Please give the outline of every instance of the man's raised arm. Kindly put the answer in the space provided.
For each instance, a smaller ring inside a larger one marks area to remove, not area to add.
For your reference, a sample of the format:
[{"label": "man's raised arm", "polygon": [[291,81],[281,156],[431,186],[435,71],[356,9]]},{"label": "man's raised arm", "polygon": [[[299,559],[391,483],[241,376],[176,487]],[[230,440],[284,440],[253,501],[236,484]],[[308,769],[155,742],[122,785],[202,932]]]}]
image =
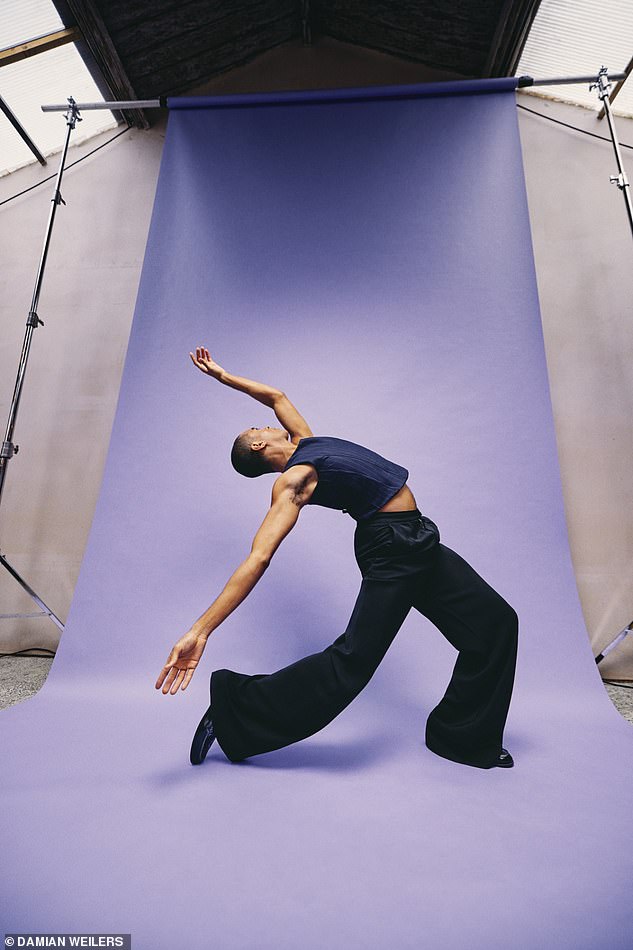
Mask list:
[{"label": "man's raised arm", "polygon": [[298,442],[300,438],[312,436],[312,432],[308,424],[285,394],[278,389],[246,378],[236,376],[228,372],[214,361],[205,347],[197,347],[195,354],[190,352],[190,356],[195,366],[203,372],[232,388],[245,393],[273,410],[279,422],[289,433],[293,442]]},{"label": "man's raised arm", "polygon": [[301,508],[305,502],[296,475],[289,473],[278,478],[274,484],[271,507],[254,537],[250,554],[231,576],[221,593],[206,611],[174,646],[155,684],[156,689],[163,687],[161,692],[175,694],[179,687],[186,688],[201,657],[210,635],[249,594],[268,566],[276,550],[296,523]]}]

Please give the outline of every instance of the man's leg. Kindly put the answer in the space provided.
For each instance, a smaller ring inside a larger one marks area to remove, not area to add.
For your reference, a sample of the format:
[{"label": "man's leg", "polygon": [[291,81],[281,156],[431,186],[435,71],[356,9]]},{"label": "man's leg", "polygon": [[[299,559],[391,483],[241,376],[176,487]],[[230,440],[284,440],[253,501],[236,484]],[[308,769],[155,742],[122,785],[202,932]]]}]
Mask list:
[{"label": "man's leg", "polygon": [[461,557],[443,544],[438,544],[433,570],[421,578],[414,595],[414,607],[435,624],[442,633],[459,652],[452,676],[444,696],[428,717],[426,728],[426,743],[429,749],[446,758],[467,764],[485,768],[494,764],[502,748],[502,738],[513,687],[517,654],[518,618],[513,608]]},{"label": "man's leg", "polygon": [[213,724],[220,747],[231,761],[278,749],[314,734],[336,717],[368,683],[401,626],[411,606],[415,577],[389,581],[364,579],[346,631],[323,651],[306,657],[272,674],[245,675],[224,669],[213,672],[211,682],[211,703]]}]

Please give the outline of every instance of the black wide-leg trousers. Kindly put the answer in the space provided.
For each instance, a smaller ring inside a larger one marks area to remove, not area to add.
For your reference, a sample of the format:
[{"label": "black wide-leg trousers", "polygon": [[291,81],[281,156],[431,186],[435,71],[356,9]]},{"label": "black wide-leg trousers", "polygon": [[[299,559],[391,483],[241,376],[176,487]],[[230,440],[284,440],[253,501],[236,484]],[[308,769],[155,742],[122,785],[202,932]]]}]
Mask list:
[{"label": "black wide-leg trousers", "polygon": [[281,748],[314,734],[334,719],[362,691],[379,665],[412,606],[430,620],[459,652],[445,695],[428,716],[425,737],[427,747],[440,756],[475,767],[492,767],[500,751],[513,687],[517,653],[518,619],[516,612],[462,557],[441,543],[437,525],[417,510],[404,512],[380,512],[357,524],[354,540],[355,555],[362,575],[362,584],[347,628],[329,647],[270,674],[247,675],[224,669],[213,671],[211,679],[211,707],[216,737],[226,757],[233,761]]}]

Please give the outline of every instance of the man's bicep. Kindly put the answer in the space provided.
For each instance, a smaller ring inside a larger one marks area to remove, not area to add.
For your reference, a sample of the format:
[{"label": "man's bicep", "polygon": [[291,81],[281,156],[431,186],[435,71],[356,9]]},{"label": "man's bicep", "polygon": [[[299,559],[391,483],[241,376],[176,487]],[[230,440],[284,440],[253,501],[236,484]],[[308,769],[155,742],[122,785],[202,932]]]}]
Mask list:
[{"label": "man's bicep", "polygon": [[301,506],[296,504],[292,497],[292,491],[284,490],[274,501],[256,534],[252,543],[251,553],[262,557],[265,561],[269,561],[283,540],[289,533],[297,522]]},{"label": "man's bicep", "polygon": [[275,402],[273,408],[279,422],[290,434],[292,439],[299,438],[309,437],[313,435],[309,425],[284,393]]}]

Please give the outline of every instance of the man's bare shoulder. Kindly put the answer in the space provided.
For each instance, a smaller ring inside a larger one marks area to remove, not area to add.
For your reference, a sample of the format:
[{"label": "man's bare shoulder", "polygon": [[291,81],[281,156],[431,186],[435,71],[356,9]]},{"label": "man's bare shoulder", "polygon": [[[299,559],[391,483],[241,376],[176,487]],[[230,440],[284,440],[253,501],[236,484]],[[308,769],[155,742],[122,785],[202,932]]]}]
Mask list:
[{"label": "man's bare shoulder", "polygon": [[318,477],[316,469],[311,464],[297,464],[280,475],[274,482],[272,496],[273,503],[286,492],[290,493],[294,502],[301,505],[307,503],[317,485]]}]

